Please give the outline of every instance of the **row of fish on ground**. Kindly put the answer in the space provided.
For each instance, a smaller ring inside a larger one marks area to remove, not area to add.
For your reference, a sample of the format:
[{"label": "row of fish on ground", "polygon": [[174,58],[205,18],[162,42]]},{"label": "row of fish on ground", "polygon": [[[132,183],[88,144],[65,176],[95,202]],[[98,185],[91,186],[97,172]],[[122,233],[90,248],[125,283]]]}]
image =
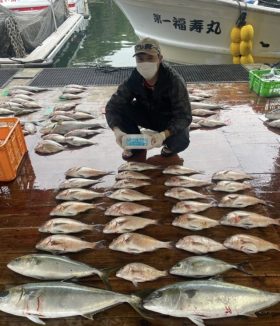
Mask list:
[{"label": "row of fish on ground", "polygon": [[[121,303],[127,302],[143,315],[142,308],[170,316],[188,318],[196,324],[200,326],[204,325],[203,319],[220,318],[241,315],[253,315],[254,312],[279,302],[280,298],[279,293],[272,293],[251,288],[213,280],[181,282],[169,285],[155,291],[142,300],[134,295],[126,295],[110,291],[64,282],[45,282],[21,285],[10,289],[1,294],[0,309],[6,312],[26,317],[37,323],[41,323],[43,318],[59,318],[79,315],[91,318],[95,313]],[[105,281],[107,277],[106,273],[85,264],[60,256],[41,254],[35,254],[17,258],[8,264],[9,268],[24,275],[46,280],[55,280],[76,278],[97,274]],[[240,268],[240,265],[231,265],[219,260],[203,256],[194,256],[183,260],[170,269],[171,274],[193,277],[203,277],[218,274],[231,268]],[[78,180],[68,179],[59,186],[63,189],[56,197],[60,199],[82,199],[84,191],[92,191],[80,188],[73,190],[73,181],[76,187],[83,187],[88,180],[82,179],[85,177],[100,176],[107,173],[86,168],[74,168],[67,171],[66,175]],[[167,275],[167,271],[158,271],[147,265],[139,263],[133,263],[125,266],[117,272],[117,276],[133,281],[135,283]],[[153,169],[157,167],[141,163],[128,162],[119,169],[125,171],[118,173],[118,179],[132,177],[136,180],[148,180],[147,176],[139,172],[148,169]],[[133,202],[125,202],[120,211],[118,203],[113,205],[109,208],[110,215],[132,213]],[[58,226],[58,233],[64,232],[63,219],[61,224],[46,223],[41,227],[41,231],[54,231],[52,227]],[[184,167],[167,167],[166,172],[182,170],[186,171]],[[229,171],[223,171],[219,175],[240,175],[240,173]],[[112,194],[100,194],[92,192],[91,199],[106,195],[113,197]],[[121,189],[116,191],[118,200],[122,190],[126,191],[125,196],[133,189]],[[213,177],[214,180],[220,173],[216,173]],[[148,241],[147,246],[154,244]],[[66,196],[68,190],[70,198]],[[90,193],[84,193],[86,197]],[[143,239],[145,244],[147,239]],[[52,245],[56,245],[54,240]]]}]

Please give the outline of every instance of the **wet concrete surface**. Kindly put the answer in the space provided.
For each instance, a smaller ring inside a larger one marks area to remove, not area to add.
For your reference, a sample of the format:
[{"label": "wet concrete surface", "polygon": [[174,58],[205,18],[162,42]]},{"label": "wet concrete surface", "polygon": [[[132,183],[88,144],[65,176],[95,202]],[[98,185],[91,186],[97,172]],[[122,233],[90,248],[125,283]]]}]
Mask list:
[{"label": "wet concrete surface", "polygon": [[[242,170],[255,178],[251,182],[253,189],[243,193],[256,196],[268,202],[270,206],[256,205],[244,210],[256,212],[279,219],[280,202],[280,130],[266,127],[263,122],[265,110],[273,103],[279,104],[279,98],[268,100],[249,92],[247,83],[228,83],[224,84],[193,84],[188,87],[207,91],[214,96],[204,102],[223,104],[227,110],[221,110],[213,117],[226,122],[226,126],[214,129],[200,129],[191,131],[191,143],[188,149],[176,156],[164,158],[159,155],[161,149],[154,149],[136,156],[132,159],[158,165],[162,168],[171,164],[179,164],[205,172],[194,177],[209,180],[213,173],[220,170],[231,169]],[[50,218],[49,213],[57,204],[55,197],[59,183],[65,179],[65,170],[75,166],[86,166],[114,172],[114,174],[101,178],[102,182],[91,188],[97,191],[111,190],[119,166],[124,162],[121,156],[121,150],[115,142],[113,132],[105,127],[100,134],[91,138],[99,144],[78,149],[71,148],[56,154],[44,156],[35,153],[34,148],[42,136],[39,132],[25,137],[29,152],[22,162],[17,179],[12,182],[0,184],[0,288],[4,289],[19,284],[37,281],[11,272],[5,265],[12,259],[25,254],[36,252],[35,244],[47,235],[38,233],[38,226]],[[149,226],[139,232],[164,241],[176,241],[187,235],[195,234],[207,236],[221,242],[233,234],[244,233],[257,236],[275,243],[279,244],[279,226],[247,230],[222,226],[195,232],[175,227],[170,224],[176,215],[171,213],[171,208],[178,201],[163,196],[168,187],[164,186],[164,182],[169,176],[164,174],[159,170],[143,172],[152,178],[152,185],[136,189],[148,195],[153,195],[156,200],[140,202],[152,208],[152,211],[140,215],[160,221],[158,225]],[[233,269],[222,275],[225,281],[236,283],[274,292],[280,292],[280,269],[279,252],[271,250],[267,252],[249,255],[231,250],[224,250],[209,255],[233,263],[249,262],[252,275],[247,275]],[[142,262],[162,270],[168,270],[181,259],[191,256],[191,253],[177,249],[161,249],[154,252],[135,255],[113,251],[106,248],[99,250],[89,250],[67,256],[100,268],[120,267],[130,262]],[[78,317],[59,320],[46,320],[49,325],[193,325],[189,320],[179,319],[148,313],[153,319],[143,319],[127,305],[124,304],[96,315],[93,321]],[[280,325],[280,303],[258,313],[258,318],[238,317],[224,319],[206,320],[205,325]],[[79,102],[83,109],[94,113],[98,121],[104,122],[104,106],[116,87],[90,87]],[[141,283],[137,289],[129,282],[111,275],[110,281],[113,290],[125,293],[132,293],[141,290],[158,288],[184,279],[170,275],[152,282]],[[45,119],[52,109],[62,91],[57,88],[34,96],[43,107],[39,114],[35,113],[21,118],[23,120],[36,121]],[[111,220],[99,209],[80,214],[77,218],[86,223],[104,224]],[[27,319],[0,313],[0,325],[33,325]],[[107,240],[108,245],[117,235],[105,235],[98,231],[81,233],[80,237],[89,241]],[[201,214],[218,220],[232,209],[212,207]],[[90,286],[105,287],[96,276],[78,281]],[[209,186],[196,189],[210,195],[218,202],[223,194],[213,192]],[[107,198],[100,198],[94,201],[106,208],[117,201]],[[3,96],[0,101],[5,101]]]}]

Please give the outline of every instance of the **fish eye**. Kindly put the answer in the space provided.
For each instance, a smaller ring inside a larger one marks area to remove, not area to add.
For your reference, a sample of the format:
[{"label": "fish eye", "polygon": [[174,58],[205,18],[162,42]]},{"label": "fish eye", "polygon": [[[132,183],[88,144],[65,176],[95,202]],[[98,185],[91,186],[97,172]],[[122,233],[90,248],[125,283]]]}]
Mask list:
[{"label": "fish eye", "polygon": [[156,292],[152,295],[152,299],[157,299],[161,297],[162,297],[162,293],[160,292]]},{"label": "fish eye", "polygon": [[8,296],[10,292],[6,290],[7,291],[1,291],[0,294],[0,298],[4,298]]}]

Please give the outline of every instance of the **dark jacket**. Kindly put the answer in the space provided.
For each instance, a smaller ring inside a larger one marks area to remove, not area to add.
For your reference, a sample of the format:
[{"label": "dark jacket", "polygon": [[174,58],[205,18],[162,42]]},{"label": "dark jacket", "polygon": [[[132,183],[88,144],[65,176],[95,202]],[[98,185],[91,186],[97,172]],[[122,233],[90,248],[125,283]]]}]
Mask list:
[{"label": "dark jacket", "polygon": [[119,86],[116,92],[112,96],[106,106],[106,117],[108,124],[111,128],[118,127],[121,125],[122,113],[122,108],[126,107],[132,103],[133,101],[143,108],[143,113],[148,112],[153,115],[156,119],[168,119],[167,128],[172,134],[176,134],[189,126],[192,120],[190,103],[188,93],[184,82],[180,75],[165,63],[160,64],[158,79],[151,97],[149,96],[145,87],[143,77],[138,73],[137,69],[134,69],[129,78]]}]

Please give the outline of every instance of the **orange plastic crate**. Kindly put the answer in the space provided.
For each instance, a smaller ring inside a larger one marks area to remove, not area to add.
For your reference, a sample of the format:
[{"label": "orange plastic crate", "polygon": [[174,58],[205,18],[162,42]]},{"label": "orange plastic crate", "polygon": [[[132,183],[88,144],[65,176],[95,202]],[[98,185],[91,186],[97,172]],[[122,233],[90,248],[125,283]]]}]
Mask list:
[{"label": "orange plastic crate", "polygon": [[19,119],[15,118],[0,118],[0,181],[11,181],[15,179],[17,175],[17,171],[20,164],[24,156],[27,151],[27,149],[23,133],[21,127]]}]

